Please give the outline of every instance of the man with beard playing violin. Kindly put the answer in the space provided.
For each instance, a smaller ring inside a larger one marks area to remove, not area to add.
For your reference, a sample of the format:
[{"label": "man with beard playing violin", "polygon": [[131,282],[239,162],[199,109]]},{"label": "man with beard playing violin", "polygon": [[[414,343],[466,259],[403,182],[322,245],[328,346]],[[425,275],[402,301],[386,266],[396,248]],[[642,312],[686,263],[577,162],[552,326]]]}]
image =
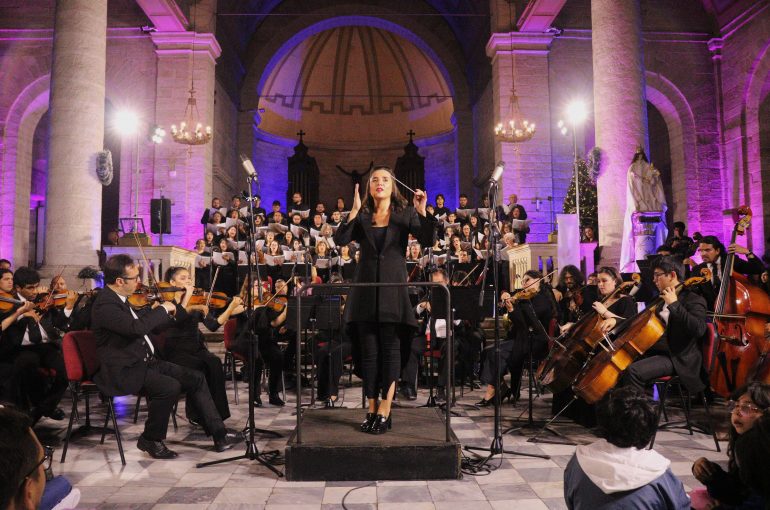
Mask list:
[{"label": "man with beard playing violin", "polygon": [[706,300],[695,292],[683,287],[677,296],[675,289],[679,284],[684,273],[684,265],[671,256],[664,256],[654,261],[651,265],[653,279],[664,305],[658,309],[657,315],[666,325],[664,334],[646,353],[644,357],[631,364],[620,381],[620,386],[632,386],[643,390],[646,384],[660,377],[678,375],[683,385],[694,395],[704,390],[705,385],[701,378],[702,361],[699,340],[706,332]]}]

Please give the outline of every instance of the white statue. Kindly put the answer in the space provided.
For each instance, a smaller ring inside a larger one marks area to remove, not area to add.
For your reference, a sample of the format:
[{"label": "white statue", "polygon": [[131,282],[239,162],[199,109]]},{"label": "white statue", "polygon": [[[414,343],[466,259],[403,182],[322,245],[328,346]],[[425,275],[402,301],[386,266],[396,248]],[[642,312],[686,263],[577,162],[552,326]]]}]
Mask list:
[{"label": "white statue", "polygon": [[[652,212],[661,213],[664,218],[667,208],[660,172],[649,162],[642,146],[638,146],[627,172],[627,198],[620,262],[621,272],[633,272],[638,270],[635,260],[644,258],[647,253],[636,253],[633,230],[632,218],[633,212]],[[667,230],[665,224],[661,224],[656,231],[656,246],[663,244],[667,235]]]}]

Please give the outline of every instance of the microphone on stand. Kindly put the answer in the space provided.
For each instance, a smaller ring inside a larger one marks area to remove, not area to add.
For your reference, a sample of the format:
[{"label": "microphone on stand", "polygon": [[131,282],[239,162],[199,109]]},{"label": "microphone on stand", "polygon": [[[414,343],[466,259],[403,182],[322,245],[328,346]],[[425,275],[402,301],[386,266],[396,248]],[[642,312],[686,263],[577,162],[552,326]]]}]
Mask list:
[{"label": "microphone on stand", "polygon": [[253,180],[258,181],[258,176],[255,168],[253,164],[250,159],[243,154],[240,155],[242,161],[242,165],[247,174],[248,178]]}]

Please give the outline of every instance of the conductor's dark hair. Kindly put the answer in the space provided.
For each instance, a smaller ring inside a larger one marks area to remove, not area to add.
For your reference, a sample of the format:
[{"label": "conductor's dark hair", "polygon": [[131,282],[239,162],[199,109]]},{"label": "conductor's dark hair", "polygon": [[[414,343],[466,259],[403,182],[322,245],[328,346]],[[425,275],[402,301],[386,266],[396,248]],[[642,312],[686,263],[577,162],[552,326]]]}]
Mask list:
[{"label": "conductor's dark hair", "polygon": [[650,267],[652,271],[658,269],[666,273],[674,272],[679,280],[682,281],[684,274],[684,266],[680,258],[670,255],[666,256],[662,256],[656,259],[651,263]]},{"label": "conductor's dark hair", "polygon": [[[10,408],[0,408],[0,509],[10,508],[12,502],[20,495],[26,475],[35,478],[40,476],[38,470],[34,469],[39,459],[37,446],[31,433],[31,421],[28,416]],[[31,470],[33,474],[27,475]]]},{"label": "conductor's dark hair", "polygon": [[40,281],[40,276],[38,272],[34,269],[26,266],[23,266],[18,268],[14,274],[13,279],[14,285],[18,287],[23,287],[27,285],[38,284]]},{"label": "conductor's dark hair", "polygon": [[392,181],[391,204],[391,210],[396,211],[401,211],[407,207],[407,201],[400,193],[392,168],[385,165],[375,165],[367,177],[364,191],[365,195],[361,209],[368,213],[374,212],[374,200],[370,192],[370,182],[375,172],[380,171],[387,171],[390,175]]},{"label": "conductor's dark hair", "polygon": [[134,261],[130,256],[123,254],[117,254],[110,257],[106,262],[103,269],[104,275],[104,284],[114,284],[117,278],[124,276],[127,268],[135,265]]},{"label": "conductor's dark hair", "polygon": [[622,448],[633,448],[642,449],[648,445],[657,428],[657,413],[646,397],[640,390],[630,387],[622,387],[614,390],[597,405],[597,421],[599,429],[599,435],[612,445]]},{"label": "conductor's dark hair", "polygon": [[712,235],[708,235],[700,238],[698,242],[702,244],[708,244],[712,246],[720,251],[720,255],[726,254],[726,248],[722,243],[716,236]]}]

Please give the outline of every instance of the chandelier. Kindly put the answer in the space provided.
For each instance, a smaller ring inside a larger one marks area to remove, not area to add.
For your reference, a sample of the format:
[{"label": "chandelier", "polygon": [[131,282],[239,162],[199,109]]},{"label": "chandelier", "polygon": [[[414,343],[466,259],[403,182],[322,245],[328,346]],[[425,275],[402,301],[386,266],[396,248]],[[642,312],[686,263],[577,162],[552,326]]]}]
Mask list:
[{"label": "chandelier", "polygon": [[518,98],[515,92],[515,62],[513,44],[513,33],[514,19],[512,11],[512,1],[508,2],[509,17],[511,21],[511,27],[509,33],[511,68],[511,82],[512,86],[509,107],[509,118],[503,122],[498,123],[494,129],[496,139],[501,142],[518,143],[529,141],[534,136],[536,129],[536,125],[523,118],[519,109]]},{"label": "chandelier", "polygon": [[205,126],[199,121],[200,117],[196,102],[194,85],[191,79],[190,96],[187,101],[183,119],[178,126],[175,124],[171,126],[171,134],[175,142],[191,146],[196,145],[202,145],[208,143],[212,137],[212,130],[211,126]]},{"label": "chandelier", "polygon": [[200,115],[197,106],[197,101],[195,97],[194,77],[195,41],[196,28],[195,21],[195,5],[193,5],[192,20],[193,18],[192,32],[193,38],[191,50],[191,67],[190,71],[191,79],[189,95],[185,109],[183,119],[178,126],[174,123],[171,127],[171,135],[175,142],[189,146],[202,145],[208,143],[212,137],[212,128],[208,124],[204,127],[200,120]]},{"label": "chandelier", "polygon": [[531,123],[527,120],[522,118],[519,108],[518,102],[518,98],[515,93],[515,89],[512,89],[510,100],[510,115],[507,121],[496,124],[494,131],[497,140],[503,142],[517,143],[529,141],[534,136],[536,129],[535,123]]}]

